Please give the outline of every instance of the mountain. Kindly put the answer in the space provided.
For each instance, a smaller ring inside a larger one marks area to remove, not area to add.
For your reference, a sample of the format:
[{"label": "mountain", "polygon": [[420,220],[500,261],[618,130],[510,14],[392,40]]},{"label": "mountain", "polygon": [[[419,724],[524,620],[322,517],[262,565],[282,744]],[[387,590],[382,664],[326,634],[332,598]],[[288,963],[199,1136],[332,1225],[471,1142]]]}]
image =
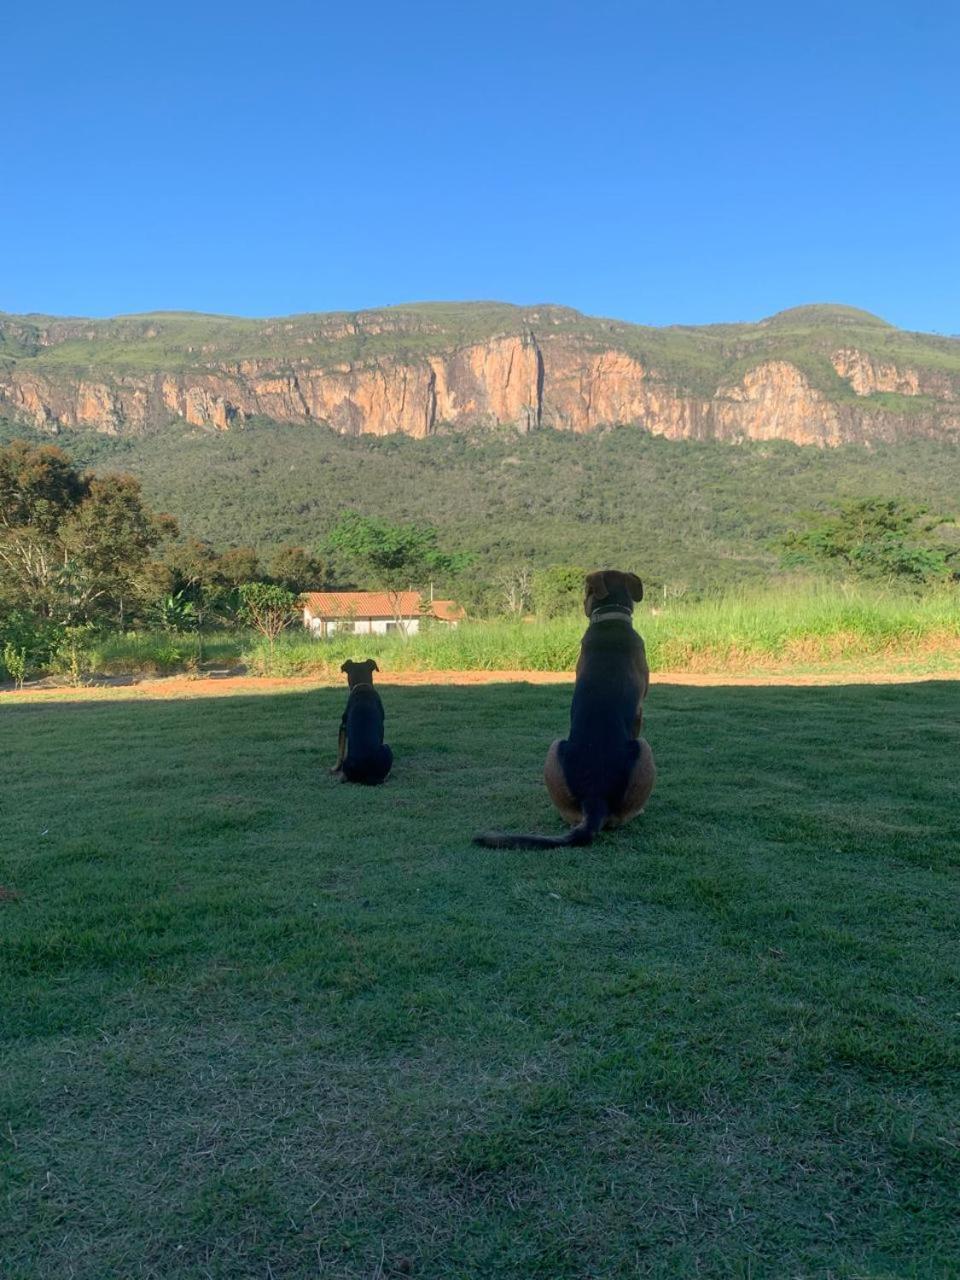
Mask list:
[{"label": "mountain", "polygon": [[545,426],[581,433],[626,423],[674,440],[719,441],[780,440],[823,446],[929,439],[960,440],[960,339],[901,331],[875,316],[850,307],[821,305],[793,308],[758,323],[652,328],[593,318],[559,306],[518,307],[499,303],[426,303],[379,310],[256,320],[182,313],[158,313],[102,320],[0,315],[0,415],[51,434],[80,428],[120,436],[150,434],[178,420],[194,427],[227,430],[253,420],[326,425],[341,435],[428,437],[443,430],[502,425],[528,432]]}]

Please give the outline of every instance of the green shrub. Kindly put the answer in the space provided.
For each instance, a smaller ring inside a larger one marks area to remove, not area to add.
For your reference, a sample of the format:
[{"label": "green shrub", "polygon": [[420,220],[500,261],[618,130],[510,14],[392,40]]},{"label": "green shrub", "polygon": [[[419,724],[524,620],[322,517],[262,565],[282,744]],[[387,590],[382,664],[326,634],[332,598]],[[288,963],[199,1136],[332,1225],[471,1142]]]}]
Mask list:
[{"label": "green shrub", "polygon": [[[103,675],[169,675],[190,667],[196,664],[196,636],[161,632],[82,633],[82,629],[70,629],[49,667],[55,673],[69,675],[75,682],[92,673]],[[214,643],[211,647],[219,654],[227,648],[229,661],[235,660],[238,645],[236,637],[230,637],[228,645]]]},{"label": "green shrub", "polygon": [[64,627],[61,642],[51,663],[52,668],[69,675],[74,686],[80,686],[88,676],[92,674],[94,669],[92,661],[91,649],[96,633],[93,627],[86,625]]},{"label": "green shrub", "polygon": [[533,575],[532,584],[532,595],[536,612],[540,617],[551,618],[569,615],[577,612],[582,608],[586,570],[581,567],[566,565],[554,565]]},{"label": "green shrub", "polygon": [[16,647],[13,643],[8,641],[3,647],[2,656],[2,664],[8,676],[13,679],[17,688],[22,688],[26,677],[27,669],[27,649]]},{"label": "green shrub", "polygon": [[45,670],[61,639],[62,628],[44,619],[39,619],[22,610],[8,610],[0,616],[0,678],[13,679],[20,688],[29,673]]}]

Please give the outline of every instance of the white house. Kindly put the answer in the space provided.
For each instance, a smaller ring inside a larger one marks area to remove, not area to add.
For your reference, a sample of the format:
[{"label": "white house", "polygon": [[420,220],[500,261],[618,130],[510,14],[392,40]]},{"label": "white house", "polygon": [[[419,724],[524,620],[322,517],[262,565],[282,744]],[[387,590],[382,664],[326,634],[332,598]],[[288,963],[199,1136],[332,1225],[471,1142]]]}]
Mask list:
[{"label": "white house", "polygon": [[422,618],[430,618],[454,627],[465,617],[463,609],[450,600],[425,600],[418,591],[406,591],[398,593],[378,592],[311,592],[302,594],[303,624],[316,638],[325,638],[335,634],[383,634],[396,631],[409,635],[417,633]]}]

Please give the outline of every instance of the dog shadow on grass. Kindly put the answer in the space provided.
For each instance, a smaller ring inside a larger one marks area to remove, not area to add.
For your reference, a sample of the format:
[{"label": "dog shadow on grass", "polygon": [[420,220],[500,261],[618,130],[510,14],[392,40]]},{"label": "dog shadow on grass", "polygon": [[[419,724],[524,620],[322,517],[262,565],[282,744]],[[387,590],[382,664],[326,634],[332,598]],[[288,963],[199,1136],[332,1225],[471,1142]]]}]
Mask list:
[{"label": "dog shadow on grass", "polygon": [[[148,794],[182,813],[193,804],[206,811],[228,796],[238,823],[279,807],[329,825],[360,811],[366,824],[394,824],[406,817],[465,842],[478,825],[522,824],[521,829],[562,829],[543,788],[542,767],[548,744],[567,730],[571,685],[392,686],[386,677],[379,686],[386,710],[386,738],[395,753],[394,769],[383,789],[344,787],[326,772],[336,759],[337,732],[346,696],[342,688],[173,698],[67,695],[54,701],[19,695],[3,700],[4,738],[0,751],[14,773],[40,784],[49,799],[85,794],[91,812]],[[796,808],[887,812],[948,805],[956,792],[955,770],[949,765],[960,747],[960,681],[840,686],[678,686],[654,681],[645,709],[645,734],[657,758],[658,782],[644,815],[613,840],[642,829],[645,837],[666,834],[677,820],[735,822],[745,814]]]}]

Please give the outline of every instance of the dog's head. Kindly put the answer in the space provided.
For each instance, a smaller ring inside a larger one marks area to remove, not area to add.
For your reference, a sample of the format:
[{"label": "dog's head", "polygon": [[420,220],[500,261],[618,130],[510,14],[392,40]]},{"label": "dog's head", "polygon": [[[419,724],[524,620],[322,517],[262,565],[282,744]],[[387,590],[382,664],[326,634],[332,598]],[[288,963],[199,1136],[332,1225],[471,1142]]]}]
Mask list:
[{"label": "dog's head", "polygon": [[633,573],[610,569],[591,573],[586,576],[585,587],[584,610],[589,618],[595,609],[620,607],[632,613],[633,604],[643,599],[643,585],[638,576]]},{"label": "dog's head", "polygon": [[368,659],[360,662],[348,660],[342,664],[341,671],[347,675],[349,689],[361,684],[373,684],[373,672],[380,670],[374,659]]}]

